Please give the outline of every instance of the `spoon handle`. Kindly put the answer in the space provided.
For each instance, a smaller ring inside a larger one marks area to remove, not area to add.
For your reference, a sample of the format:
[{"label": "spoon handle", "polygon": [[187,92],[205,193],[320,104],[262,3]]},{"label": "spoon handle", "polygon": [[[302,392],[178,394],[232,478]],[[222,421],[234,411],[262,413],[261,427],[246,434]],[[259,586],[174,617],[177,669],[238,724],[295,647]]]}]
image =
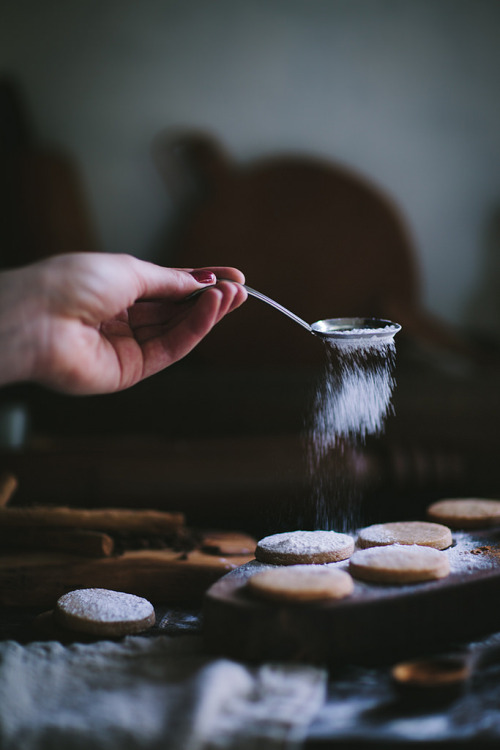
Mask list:
[{"label": "spoon handle", "polygon": [[[228,279],[218,278],[218,281],[230,281],[239,285],[246,290],[248,294],[268,304],[287,316],[310,332],[310,333],[314,333],[310,325],[305,321],[280,304],[258,291],[244,284]],[[197,296],[212,287],[208,286],[191,293],[186,299],[188,300]]]},{"label": "spoon handle", "polygon": [[312,333],[312,330],[310,325],[302,319],[280,304],[263,294],[244,284],[240,285],[246,290],[248,294],[268,304],[287,316],[297,323],[305,328]]}]

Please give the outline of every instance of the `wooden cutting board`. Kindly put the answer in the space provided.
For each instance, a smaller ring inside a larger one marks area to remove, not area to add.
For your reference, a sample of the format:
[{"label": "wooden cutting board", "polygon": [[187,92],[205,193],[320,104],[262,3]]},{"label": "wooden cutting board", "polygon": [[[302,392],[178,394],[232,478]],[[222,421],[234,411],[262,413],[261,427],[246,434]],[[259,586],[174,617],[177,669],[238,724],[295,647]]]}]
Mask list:
[{"label": "wooden cutting board", "polygon": [[[381,664],[450,647],[453,642],[481,636],[500,628],[500,532],[454,533],[454,546],[447,551],[452,571],[449,577],[438,581],[398,586],[355,582],[354,594],[345,600],[327,603],[277,604],[258,600],[247,591],[246,582],[255,572],[268,566],[254,560],[223,577],[208,590],[204,604],[204,633],[207,649],[214,654],[251,661],[278,660],[303,661],[328,665],[331,669],[344,663]],[[337,566],[348,569],[348,561],[344,561]]]}]

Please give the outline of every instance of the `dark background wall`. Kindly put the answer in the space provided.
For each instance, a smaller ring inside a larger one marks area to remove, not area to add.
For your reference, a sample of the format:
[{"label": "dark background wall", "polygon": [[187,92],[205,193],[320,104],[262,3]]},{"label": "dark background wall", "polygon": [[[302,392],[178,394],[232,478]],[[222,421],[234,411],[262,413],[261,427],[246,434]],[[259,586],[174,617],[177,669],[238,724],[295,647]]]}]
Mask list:
[{"label": "dark background wall", "polygon": [[0,9],[0,71],[12,73],[21,84],[37,130],[43,140],[63,147],[79,163],[102,248],[155,258],[156,241],[171,209],[150,158],[151,139],[167,126],[192,125],[212,129],[240,160],[278,151],[291,150],[320,154],[354,167],[371,177],[398,200],[414,235],[424,279],[425,302],[430,310],[458,325],[471,321],[474,327],[496,335],[500,320],[497,215],[500,198],[500,99],[497,88],[500,65],[500,5],[494,0],[351,0],[144,0],[73,0],[65,4],[54,0],[7,0]]}]

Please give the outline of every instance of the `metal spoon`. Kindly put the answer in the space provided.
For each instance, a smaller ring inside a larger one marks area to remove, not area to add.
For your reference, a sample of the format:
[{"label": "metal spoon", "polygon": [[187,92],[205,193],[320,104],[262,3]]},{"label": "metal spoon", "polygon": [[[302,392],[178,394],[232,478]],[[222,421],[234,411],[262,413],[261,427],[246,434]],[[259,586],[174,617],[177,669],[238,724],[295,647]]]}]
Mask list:
[{"label": "metal spoon", "polygon": [[[268,304],[287,316],[313,334],[325,339],[334,339],[348,342],[365,340],[374,338],[381,339],[392,339],[401,329],[401,325],[384,319],[355,317],[351,318],[333,318],[316,321],[311,325],[274,300],[246,285],[241,284],[248,294]],[[188,299],[196,296],[210,287],[194,292]],[[218,279],[218,281],[231,280],[227,279]]]}]

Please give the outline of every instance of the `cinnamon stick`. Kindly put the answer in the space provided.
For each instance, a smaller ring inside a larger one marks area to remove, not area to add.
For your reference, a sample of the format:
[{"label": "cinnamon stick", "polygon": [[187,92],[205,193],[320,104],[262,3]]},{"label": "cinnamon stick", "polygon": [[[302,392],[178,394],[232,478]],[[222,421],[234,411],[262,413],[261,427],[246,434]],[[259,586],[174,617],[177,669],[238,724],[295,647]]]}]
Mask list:
[{"label": "cinnamon stick", "polygon": [[146,598],[154,603],[171,604],[199,604],[209,586],[224,574],[249,561],[253,556],[233,556],[230,560],[196,550],[185,556],[171,550],[139,550],[100,560],[74,557],[62,554],[40,554],[0,556],[0,606],[28,606],[52,607],[61,595],[75,588],[97,587],[129,592]]},{"label": "cinnamon stick", "polygon": [[0,528],[47,527],[89,529],[101,531],[126,531],[141,534],[160,534],[173,531],[183,526],[184,522],[184,517],[182,513],[178,513],[149,510],[108,509],[76,509],[64,507],[46,507],[32,507],[0,508]]},{"label": "cinnamon stick", "polygon": [[97,558],[108,557],[114,553],[114,541],[108,534],[97,531],[67,528],[13,527],[8,529],[0,528],[0,549],[2,553],[16,551],[57,552],[64,552],[80,556]]},{"label": "cinnamon stick", "polygon": [[18,481],[16,477],[9,472],[5,472],[0,475],[0,507],[6,506],[14,493],[18,486]]}]

